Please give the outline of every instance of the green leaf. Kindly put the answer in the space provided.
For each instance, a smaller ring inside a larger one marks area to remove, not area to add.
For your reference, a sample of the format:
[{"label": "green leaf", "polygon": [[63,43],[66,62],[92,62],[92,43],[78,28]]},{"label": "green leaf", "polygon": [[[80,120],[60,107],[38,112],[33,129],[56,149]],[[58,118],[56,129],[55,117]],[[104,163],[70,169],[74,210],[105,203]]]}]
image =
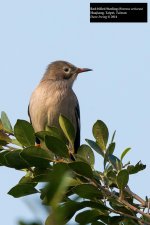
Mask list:
[{"label": "green leaf", "polygon": [[121,162],[125,156],[131,149],[132,148],[126,148],[121,155]]},{"label": "green leaf", "polygon": [[3,130],[3,125],[1,119],[0,120],[0,130]]},{"label": "green leaf", "polygon": [[93,178],[93,172],[89,164],[88,164],[84,162],[71,162],[73,163],[69,163],[68,165],[73,171],[82,176],[84,176],[88,178]]},{"label": "green leaf", "polygon": [[8,194],[13,196],[13,197],[17,198],[32,194],[38,193],[38,191],[34,188],[35,184],[31,183],[28,183],[24,184],[19,184],[12,188],[8,193]]},{"label": "green leaf", "polygon": [[104,152],[103,151],[96,142],[93,141],[88,139],[85,139],[88,144],[89,144],[92,149],[93,149],[99,154],[103,156],[104,156]]},{"label": "green leaf", "polygon": [[75,134],[75,129],[73,125],[70,121],[70,120],[65,117],[66,116],[60,115],[59,118],[59,122],[60,126],[68,140],[72,147],[73,148],[74,148]]},{"label": "green leaf", "polygon": [[[47,188],[48,203],[54,208],[58,207],[58,205],[62,200],[65,194],[65,192],[66,192],[71,181],[71,178],[69,177],[70,173],[69,172],[65,172],[61,177],[59,175],[60,181],[59,179],[59,183],[54,180],[55,181],[51,183]],[[53,175],[52,176],[53,178]],[[55,178],[56,180],[56,177]]]},{"label": "green leaf", "polygon": [[39,182],[37,183],[42,182],[49,182],[51,175],[51,173],[47,174],[41,174],[36,176],[32,179],[34,183],[35,182]]},{"label": "green leaf", "polygon": [[100,120],[96,120],[98,121],[93,125],[93,135],[95,138],[100,147],[103,151],[106,150],[106,146],[108,141],[109,134],[108,129],[104,122]]},{"label": "green leaf", "polygon": [[42,191],[41,189],[42,194],[41,195],[41,199],[44,199],[46,196],[46,202],[43,203],[49,204],[55,208],[56,206],[57,208],[59,201],[60,203],[64,195],[66,190],[68,187],[71,180],[70,174],[70,170],[67,164],[65,163],[56,163],[58,164],[54,165],[53,170],[51,173],[49,183]]},{"label": "green leaf", "polygon": [[68,221],[73,217],[76,212],[84,208],[90,207],[88,208],[94,208],[94,209],[96,208],[100,210],[103,210],[103,204],[101,207],[101,204],[93,201],[76,202],[71,200],[70,200],[66,202],[57,208],[57,212],[56,210],[57,215],[63,215],[63,219],[64,217],[65,219],[66,224],[65,222],[66,225]]},{"label": "green leaf", "polygon": [[1,146],[6,146],[8,143],[6,141],[2,140],[0,140],[0,145],[3,150],[3,147]]},{"label": "green leaf", "polygon": [[140,160],[135,166],[131,165],[128,166],[127,169],[129,173],[130,174],[134,174],[139,172],[140,171],[145,169],[146,167],[146,165],[142,164]]},{"label": "green leaf", "polygon": [[[124,213],[124,214],[133,215],[133,214],[132,210],[127,208],[121,204],[120,204],[114,200],[112,199],[109,203],[111,207],[117,211]],[[128,203],[130,203],[129,200]]]},{"label": "green leaf", "polygon": [[22,144],[16,139],[12,139],[11,141],[13,142],[11,143],[20,147],[22,147]]},{"label": "green leaf", "polygon": [[61,212],[58,212],[58,210],[53,210],[46,220],[45,223],[45,225],[59,225],[57,224],[62,225],[66,225],[66,222],[64,216]]},{"label": "green leaf", "polygon": [[72,180],[70,176],[70,174],[68,170],[67,172],[63,173],[60,179],[59,180],[59,185],[55,186],[57,185],[54,185],[54,182],[50,187],[50,193],[53,189],[55,192],[53,192],[53,197],[51,199],[51,204],[54,208],[58,207],[58,205],[62,200],[65,195],[70,183]]},{"label": "green leaf", "polygon": [[129,174],[127,170],[124,169],[124,170],[119,171],[118,175],[117,176],[117,184],[119,189],[123,190],[126,186],[128,182],[129,178]]},{"label": "green leaf", "polygon": [[43,149],[38,147],[32,146],[33,147],[28,147],[22,150],[22,152],[20,154],[22,158],[30,164],[30,166],[33,166],[43,168],[48,166],[50,161],[51,161],[51,154],[47,151]]},{"label": "green leaf", "polygon": [[114,225],[115,224],[116,225],[120,225],[120,222],[123,222],[124,218],[124,216],[114,216],[109,219],[109,223],[110,225]]},{"label": "green leaf", "polygon": [[98,210],[84,210],[84,211],[80,213],[76,216],[75,221],[79,223],[80,224],[88,224],[95,221],[99,219],[101,214],[100,213]]},{"label": "green leaf", "polygon": [[[115,142],[111,142],[113,143],[109,144],[108,149],[107,148],[108,155],[112,155],[114,153],[115,147],[116,146]],[[107,154],[107,153],[106,152],[106,154]]]},{"label": "green leaf", "polygon": [[28,171],[25,176],[24,176],[20,179],[19,184],[24,184],[33,183],[33,186],[36,186],[37,184],[37,182],[34,182],[33,179],[33,173],[29,171]]},{"label": "green leaf", "polygon": [[35,144],[35,139],[34,130],[31,124],[28,122],[24,120],[17,120],[17,122],[14,127],[14,133],[16,138],[22,145],[27,147],[31,146]]},{"label": "green leaf", "polygon": [[63,142],[57,138],[52,136],[46,136],[45,139],[45,143],[48,149],[54,153],[55,155],[66,158],[70,158],[68,149],[67,148],[65,144],[63,143],[65,142]]},{"label": "green leaf", "polygon": [[80,208],[82,206],[83,209],[84,207],[87,208],[87,207],[100,210],[102,212],[104,213],[102,214],[108,215],[108,212],[107,212],[109,208],[103,204],[105,204],[105,203],[101,201],[102,202],[98,201],[92,200],[94,201],[84,201],[80,203]]},{"label": "green leaf", "polygon": [[37,137],[42,141],[44,141],[46,136],[51,136],[55,137],[60,140],[66,144],[67,142],[66,138],[63,134],[61,130],[56,127],[51,127],[47,126],[46,129],[46,131],[42,131],[35,133],[36,137]]},{"label": "green leaf", "polygon": [[77,155],[78,157],[78,155],[82,158],[89,164],[90,164],[91,167],[93,167],[95,162],[95,159],[94,154],[91,148],[87,145],[84,144],[80,146],[78,150]]},{"label": "green leaf", "polygon": [[121,160],[116,157],[117,156],[111,155],[109,155],[108,158],[113,167],[117,170],[121,170],[122,168],[122,162],[120,161]]},{"label": "green leaf", "polygon": [[114,183],[116,183],[116,174],[117,172],[113,170],[111,170],[107,172],[107,176],[108,180]]},{"label": "green leaf", "polygon": [[[81,197],[83,198],[90,199],[96,198],[97,199],[102,197],[102,194],[100,190],[91,184],[83,184],[79,185],[73,188],[72,191],[77,194]],[[106,209],[106,208],[104,205],[105,209]]]},{"label": "green leaf", "polygon": [[85,201],[79,202],[70,200],[61,205],[57,208],[57,213],[56,211],[57,215],[58,215],[62,214],[64,217],[66,221],[66,225],[68,221],[73,217],[75,213],[80,210],[88,207],[89,208],[97,209],[101,211],[104,214],[108,214],[107,211],[107,207],[102,204],[103,203],[92,201]]},{"label": "green leaf", "polygon": [[35,132],[35,136],[41,141],[45,141],[45,137],[47,136],[51,136],[50,133],[51,132],[45,131],[41,131],[36,133]]},{"label": "green leaf", "polygon": [[51,126],[47,126],[46,129],[47,132],[48,130],[49,136],[53,136],[59,139],[66,144],[67,142],[68,144],[66,137],[63,133],[61,129],[53,126],[49,127]]},{"label": "green leaf", "polygon": [[10,167],[18,169],[22,169],[27,168],[29,167],[29,163],[28,165],[27,163],[22,157],[21,159],[20,152],[21,154],[22,150],[15,150],[13,151],[9,151],[5,156],[6,161]]},{"label": "green leaf", "polygon": [[104,169],[105,167],[107,162],[109,161],[108,156],[113,154],[113,153],[115,149],[115,144],[113,141],[110,145],[109,143],[109,146],[106,151],[106,153],[104,159]]},{"label": "green leaf", "polygon": [[0,155],[0,165],[9,167],[9,165],[6,160],[5,157],[5,155],[9,153],[11,151],[4,150],[6,151],[1,152]]},{"label": "green leaf", "polygon": [[115,130],[112,136],[111,143],[115,142],[114,141],[115,136],[116,134],[116,130]]},{"label": "green leaf", "polygon": [[1,119],[2,125],[4,130],[9,133],[13,133],[13,130],[10,122],[6,113],[2,111],[1,114]]},{"label": "green leaf", "polygon": [[51,178],[52,168],[49,164],[49,167],[47,168],[35,168],[34,171],[34,178],[32,175],[32,181],[35,182],[49,182]]},{"label": "green leaf", "polygon": [[59,225],[57,224],[63,225],[67,224],[68,221],[72,218],[76,211],[80,209],[80,203],[75,202],[70,200],[70,201],[63,204],[55,209],[55,211],[53,211],[47,219],[45,225]]},{"label": "green leaf", "polygon": [[2,146],[0,142],[0,151],[4,150],[3,146]]}]

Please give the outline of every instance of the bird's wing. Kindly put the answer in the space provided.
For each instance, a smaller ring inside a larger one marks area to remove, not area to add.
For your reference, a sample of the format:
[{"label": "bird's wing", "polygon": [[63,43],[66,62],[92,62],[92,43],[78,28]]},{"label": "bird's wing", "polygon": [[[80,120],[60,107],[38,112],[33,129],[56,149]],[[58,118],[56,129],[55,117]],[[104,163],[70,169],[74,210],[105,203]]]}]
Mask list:
[{"label": "bird's wing", "polygon": [[77,127],[75,141],[74,145],[75,151],[76,154],[77,152],[77,151],[80,145],[80,109],[78,101],[77,100],[77,104],[75,108],[75,114]]},{"label": "bird's wing", "polygon": [[31,106],[29,104],[28,107],[28,114],[30,121],[31,125],[32,123],[30,113],[29,107]]},{"label": "bird's wing", "polygon": [[[28,106],[28,114],[30,121],[31,125],[32,123],[30,113],[30,103]],[[36,136],[35,140],[37,144],[40,144],[40,141]]]}]

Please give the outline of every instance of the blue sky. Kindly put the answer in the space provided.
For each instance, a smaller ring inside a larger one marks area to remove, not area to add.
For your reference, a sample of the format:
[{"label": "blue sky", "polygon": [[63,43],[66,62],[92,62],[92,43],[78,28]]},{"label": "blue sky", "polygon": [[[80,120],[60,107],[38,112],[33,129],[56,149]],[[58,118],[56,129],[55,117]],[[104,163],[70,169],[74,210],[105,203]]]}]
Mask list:
[{"label": "blue sky", "polygon": [[[148,166],[145,171],[131,177],[130,184],[132,190],[143,197],[149,194],[149,185],[145,185],[150,178],[149,140],[150,138],[150,74],[150,65],[149,61],[150,57],[150,23],[144,23],[106,24],[94,23],[90,24],[89,19],[89,0],[77,2],[78,1],[48,1],[30,0],[22,1],[16,0],[10,1],[6,0],[1,2],[0,13],[0,25],[1,29],[0,44],[0,73],[1,80],[0,111],[5,110],[14,126],[17,119],[24,119],[28,120],[27,109],[30,96],[33,90],[40,80],[49,62],[59,59],[68,61],[80,67],[88,67],[93,69],[93,72],[80,74],[74,86],[74,89],[79,99],[81,111],[82,137],[82,144],[85,138],[93,139],[91,129],[94,122],[98,119],[103,120],[108,126],[111,134],[116,130],[116,141],[117,145],[116,152],[118,157],[126,147],[131,147],[132,151],[128,155],[125,160],[135,163],[140,160]],[[35,218],[37,214],[40,218],[43,213],[38,211],[33,213],[27,205],[31,204],[30,198],[20,199],[15,199],[7,194],[10,188],[16,184],[24,173],[5,168],[0,168],[1,183],[0,202],[1,224],[16,225],[16,221],[20,218],[28,219]],[[101,169],[103,164],[101,160],[96,154],[96,168]]]}]

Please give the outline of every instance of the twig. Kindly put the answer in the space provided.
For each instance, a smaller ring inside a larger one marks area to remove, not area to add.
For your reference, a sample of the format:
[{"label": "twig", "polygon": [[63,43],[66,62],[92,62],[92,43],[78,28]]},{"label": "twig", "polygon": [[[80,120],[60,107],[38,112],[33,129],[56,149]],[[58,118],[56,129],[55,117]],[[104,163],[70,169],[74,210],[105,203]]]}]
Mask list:
[{"label": "twig", "polygon": [[126,207],[131,209],[133,211],[142,215],[148,219],[150,220],[150,215],[148,214],[146,214],[142,211],[137,208],[126,201],[122,199],[121,199],[113,193],[111,192],[107,189],[99,184],[95,181],[93,181],[97,186],[99,189],[100,189],[109,196],[113,198],[118,202],[122,204]]},{"label": "twig", "polygon": [[125,189],[126,192],[132,196],[138,201],[142,204],[143,207],[148,207],[148,205],[146,201],[145,201],[139,196],[130,190],[131,189],[127,186]]},{"label": "twig", "polygon": [[[94,179],[90,179],[86,177],[84,177],[87,181],[93,185],[98,188],[103,192],[106,197],[114,198],[117,202],[123,205],[127,208],[130,209],[135,212],[138,213],[146,218],[150,220],[150,215],[145,213],[137,208],[126,201],[127,200],[122,199],[116,195],[116,194],[112,192],[107,188],[103,186]],[[126,191],[130,192],[131,195],[131,192],[133,197],[133,193],[134,195],[135,199],[137,199],[142,203],[145,205],[145,201],[137,195],[135,194],[130,191],[129,186]],[[135,217],[133,218],[140,222],[145,224],[150,225],[150,222],[144,221],[138,218],[139,217]]]},{"label": "twig", "polygon": [[113,209],[109,209],[111,212],[122,215],[129,218],[136,220],[140,223],[142,224],[146,224],[149,225],[150,223],[149,222],[145,222],[145,221],[137,217],[124,213]]},{"label": "twig", "polygon": [[128,167],[126,166],[130,165],[130,161],[128,162],[125,164],[124,164],[123,168]]}]

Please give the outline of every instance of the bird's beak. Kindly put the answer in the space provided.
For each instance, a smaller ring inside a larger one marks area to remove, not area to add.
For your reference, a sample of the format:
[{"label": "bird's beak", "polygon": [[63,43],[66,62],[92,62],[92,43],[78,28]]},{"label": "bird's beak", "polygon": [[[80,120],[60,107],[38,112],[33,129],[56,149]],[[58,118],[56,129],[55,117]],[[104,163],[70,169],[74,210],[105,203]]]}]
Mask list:
[{"label": "bird's beak", "polygon": [[78,74],[84,72],[92,71],[92,69],[86,68],[77,68],[77,72]]}]

